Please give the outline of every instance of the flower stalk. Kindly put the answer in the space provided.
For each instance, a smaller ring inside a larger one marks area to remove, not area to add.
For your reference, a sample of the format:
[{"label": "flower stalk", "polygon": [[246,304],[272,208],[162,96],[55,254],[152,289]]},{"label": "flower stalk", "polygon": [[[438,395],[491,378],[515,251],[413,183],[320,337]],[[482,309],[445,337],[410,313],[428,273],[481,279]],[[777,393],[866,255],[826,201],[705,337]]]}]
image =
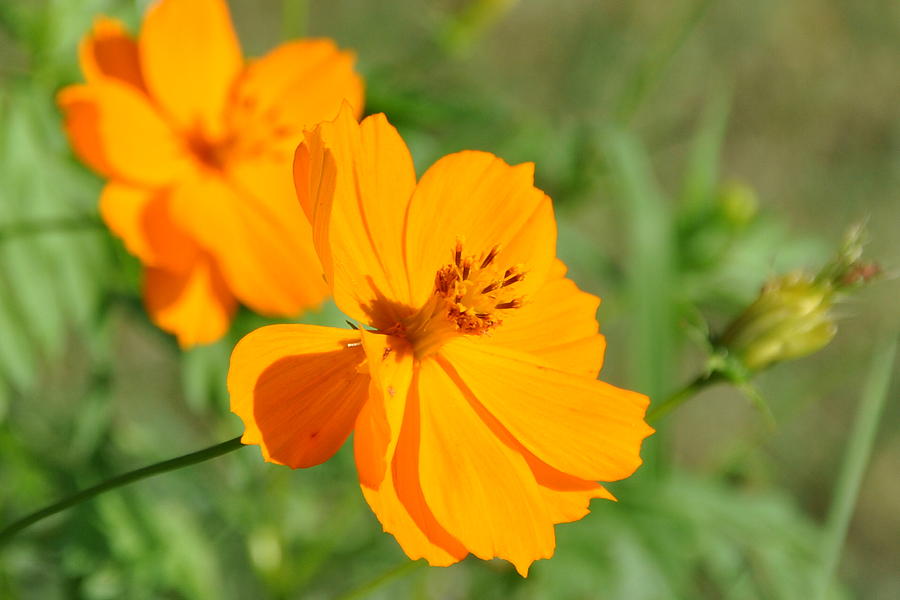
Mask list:
[{"label": "flower stalk", "polygon": [[879,264],[861,259],[865,239],[864,225],[860,224],[850,228],[834,258],[816,274],[797,272],[775,277],[765,283],[756,299],[727,326],[722,334],[708,341],[710,356],[706,371],[649,411],[646,419],[651,423],[661,418],[711,384],[727,381],[745,393],[761,412],[771,426],[774,420],[766,404],[749,382],[755,374],[778,363],[804,357],[820,350],[832,340],[838,330],[831,310],[846,294],[878,278],[882,272]]},{"label": "flower stalk", "polygon": [[18,532],[43,519],[106,492],[140,480],[209,460],[243,447],[240,436],[198,451],[131,471],[109,479],[94,486],[81,491],[32,513],[4,527],[0,532],[0,547],[4,546]]},{"label": "flower stalk", "polygon": [[0,224],[0,242],[20,237],[46,233],[77,232],[94,230],[101,231],[104,227],[103,223],[94,215],[80,215],[19,222],[7,223]]},{"label": "flower stalk", "polygon": [[651,409],[648,413],[646,419],[648,423],[655,423],[675,409],[683,404],[701,391],[713,384],[726,380],[726,378],[723,372],[715,370],[700,375],[662,402]]}]

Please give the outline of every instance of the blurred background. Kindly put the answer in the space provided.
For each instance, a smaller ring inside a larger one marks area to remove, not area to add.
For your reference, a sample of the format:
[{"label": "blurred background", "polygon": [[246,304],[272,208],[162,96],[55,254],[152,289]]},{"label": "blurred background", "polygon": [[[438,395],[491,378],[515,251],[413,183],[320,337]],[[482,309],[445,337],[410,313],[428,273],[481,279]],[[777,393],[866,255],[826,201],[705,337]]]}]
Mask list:
[{"label": "blurred background", "polygon": [[[600,0],[319,1],[230,0],[245,54],[257,57],[288,37],[327,36],[356,51],[368,88],[367,112],[385,111],[409,142],[419,172],[448,151],[487,149],[512,162],[535,161],[538,184],[554,198],[560,227],[559,251],[579,285],[603,298],[599,319],[609,342],[603,379],[662,399],[698,374],[705,364],[704,323],[715,333],[753,299],[767,278],[799,267],[815,271],[833,254],[849,224],[868,218],[868,255],[890,270],[900,264],[900,61],[900,4],[894,0],[803,0],[627,2]],[[725,385],[710,388],[659,424],[638,477],[610,486],[621,502],[594,501],[589,517],[559,527],[556,558],[537,563],[524,581],[506,563],[469,560],[444,570],[409,562],[368,509],[359,491],[349,445],[329,463],[303,472],[265,464],[254,447],[104,495],[26,531],[0,555],[0,597],[5,598],[446,598],[807,598],[821,574],[823,526],[877,340],[900,326],[898,281],[887,277],[840,306],[837,338],[818,354],[773,368],[754,380],[778,423],[772,430],[744,394]],[[136,29],[147,2],[113,0],[1,0],[0,5],[0,519],[2,523],[117,473],[223,441],[242,432],[239,420],[228,412],[225,376],[230,349],[240,336],[269,321],[241,312],[227,340],[187,352],[150,324],[140,303],[139,265],[98,222],[96,204],[102,182],[72,158],[53,99],[60,86],[80,80],[75,45],[98,12],[117,16]],[[900,411],[893,383],[830,598],[900,599]],[[341,325],[338,311],[328,304],[300,321]]]}]

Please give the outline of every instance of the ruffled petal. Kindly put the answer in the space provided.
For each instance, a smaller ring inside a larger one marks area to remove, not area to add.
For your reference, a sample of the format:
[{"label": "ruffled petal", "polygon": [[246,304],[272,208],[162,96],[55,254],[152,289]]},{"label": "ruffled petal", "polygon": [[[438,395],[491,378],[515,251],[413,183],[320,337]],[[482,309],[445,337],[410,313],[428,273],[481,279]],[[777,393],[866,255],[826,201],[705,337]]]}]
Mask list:
[{"label": "ruffled petal", "polygon": [[149,9],[143,22],[139,38],[139,51],[144,78],[153,98],[183,130],[209,137],[218,137],[224,131],[224,110],[234,82],[243,67],[241,51],[225,0],[160,0]]},{"label": "ruffled petal", "polygon": [[191,164],[190,158],[176,135],[144,95],[132,86],[115,79],[107,78],[95,83],[65,87],[59,94],[58,101],[64,113],[64,125],[72,146],[78,156],[92,168],[107,177],[155,187],[166,185],[179,177]]},{"label": "ruffled petal", "polygon": [[418,385],[419,401],[415,404],[411,398],[408,410],[420,410],[418,447],[401,439],[395,460],[410,460],[409,455],[417,452],[419,481],[425,502],[437,521],[470,552],[483,559],[498,557],[511,561],[523,577],[534,560],[550,557],[553,553],[555,540],[551,518],[534,477],[524,457],[498,436],[498,432],[487,424],[481,408],[471,400],[436,360],[426,360],[421,363]]},{"label": "ruffled petal", "polygon": [[191,177],[185,179],[170,192],[170,206],[174,220],[217,259],[229,287],[241,302],[256,311],[268,314],[293,315],[322,301],[327,293],[318,265],[309,255],[309,237],[303,231],[296,210],[280,209],[278,204],[284,198],[274,196],[265,199],[211,172],[198,171]]},{"label": "ruffled petal", "polygon": [[641,463],[640,448],[642,440],[654,431],[643,420],[649,400],[641,394],[617,388],[606,383],[559,370],[531,355],[461,337],[446,344],[440,352],[481,405],[520,443],[541,460],[556,469],[580,479],[595,481],[615,481],[631,475]]},{"label": "ruffled petal", "polygon": [[418,410],[406,411],[407,399],[413,384],[415,366],[411,350],[404,340],[360,330],[372,381],[368,400],[357,419],[354,435],[354,447],[357,467],[364,496],[387,532],[392,533],[411,559],[425,558],[433,566],[445,566],[456,562],[469,553],[439,525],[425,503],[418,481],[417,452],[408,452],[403,456],[412,460],[394,459],[402,431],[407,447],[418,439]]},{"label": "ruffled petal", "polygon": [[339,50],[332,40],[324,39],[310,39],[284,43],[261,58],[250,62],[239,78],[227,112],[228,127],[235,134],[237,146],[251,150],[264,147],[270,152],[276,149],[287,152],[288,160],[303,136],[303,131],[321,122],[334,119],[344,101],[353,108],[352,114],[358,119],[363,107],[363,81],[354,70],[355,57],[353,53]]},{"label": "ruffled petal", "polygon": [[602,366],[605,348],[605,338],[599,334],[596,313],[601,300],[597,297],[579,290],[572,280],[565,278],[566,267],[557,259],[546,283],[519,309],[506,311],[502,324],[482,339],[487,343],[512,348],[535,355],[561,370],[596,378]]},{"label": "ruffled petal", "polygon": [[165,192],[125,184],[114,181],[105,186],[100,198],[100,213],[108,227],[123,240],[127,249],[141,260],[144,265],[160,268],[170,271],[184,272],[190,269],[195,261],[202,259],[198,245],[177,226],[170,215],[168,198]]},{"label": "ruffled petal", "polygon": [[137,43],[127,31],[121,21],[103,16],[95,18],[92,31],[82,39],[79,45],[79,62],[85,78],[88,82],[94,82],[104,78],[113,78],[133,86],[138,90],[145,91],[145,87],[139,61]]},{"label": "ruffled petal", "polygon": [[360,414],[355,431],[354,446],[356,462],[360,480],[363,485],[376,489],[380,486],[398,439],[414,369],[414,361],[411,349],[404,340],[360,330],[361,338],[366,355],[371,381],[370,400]]},{"label": "ruffled petal", "polygon": [[369,376],[359,370],[366,356],[360,344],[358,332],[333,328],[304,325],[274,325],[258,329],[244,337],[236,346],[232,354],[227,386],[231,397],[231,410],[244,421],[245,431],[242,441],[246,444],[259,444],[266,460],[298,468],[310,467],[325,461],[339,449],[351,432],[355,421],[368,395]]},{"label": "ruffled petal", "polygon": [[380,328],[388,328],[410,312],[403,242],[406,208],[415,184],[413,163],[405,143],[383,115],[374,115],[357,124],[349,107],[345,107],[334,122],[324,123],[306,135],[295,156],[294,173],[298,196],[313,225],[316,248],[336,302],[347,315]]},{"label": "ruffled petal", "polygon": [[549,516],[553,523],[565,523],[579,520],[589,513],[589,506],[591,499],[598,498],[616,501],[615,497],[599,483],[576,478],[561,472],[540,461],[523,448],[522,452],[530,467],[537,481],[541,495],[547,508]]},{"label": "ruffled petal", "polygon": [[[391,534],[409,558],[416,560],[423,558],[433,567],[445,567],[464,559],[468,553],[465,548],[435,523],[431,530],[435,540],[414,520],[406,506],[399,500],[392,470],[388,469],[384,479],[377,490],[365,485],[361,486],[364,497],[385,531]],[[424,499],[415,504],[418,508],[425,509]]]},{"label": "ruffled petal", "polygon": [[176,335],[180,346],[184,348],[216,341],[226,333],[237,305],[234,297],[230,294],[213,262],[207,257],[195,261],[191,268],[181,273],[150,267],[145,270],[144,297],[145,305],[154,323],[164,330]]},{"label": "ruffled petal", "polygon": [[435,163],[421,178],[409,206],[406,231],[406,254],[412,303],[417,306],[423,305],[433,291],[435,274],[443,266],[451,262],[456,244],[461,241],[465,255],[486,255],[495,245],[500,248],[494,264],[510,267],[521,266],[526,273],[525,279],[516,286],[527,297],[544,283],[555,257],[556,227],[550,198],[533,185],[534,166],[530,163],[512,166],[490,153],[466,151],[446,156]]}]

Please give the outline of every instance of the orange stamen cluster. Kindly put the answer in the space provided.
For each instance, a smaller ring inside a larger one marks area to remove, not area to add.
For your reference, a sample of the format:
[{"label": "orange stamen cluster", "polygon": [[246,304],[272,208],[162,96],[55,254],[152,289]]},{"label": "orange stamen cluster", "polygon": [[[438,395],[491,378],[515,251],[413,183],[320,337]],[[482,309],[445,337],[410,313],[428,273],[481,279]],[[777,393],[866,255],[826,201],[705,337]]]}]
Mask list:
[{"label": "orange stamen cluster", "polygon": [[188,151],[192,154],[199,164],[212,171],[219,171],[223,170],[227,162],[229,154],[229,144],[213,140],[201,133],[194,133],[196,134],[186,136],[187,146]]},{"label": "orange stamen cluster", "polygon": [[416,356],[420,358],[431,354],[452,338],[461,334],[482,335],[501,324],[504,311],[521,307],[524,298],[517,294],[516,284],[525,279],[525,273],[520,266],[504,268],[496,264],[499,250],[496,246],[486,253],[467,256],[463,254],[462,244],[458,242],[452,254],[452,262],[439,269],[436,274],[434,293],[426,304],[408,318],[380,332],[389,335],[405,338],[411,345]]},{"label": "orange stamen cluster", "polygon": [[435,279],[435,294],[444,299],[446,310],[446,318],[455,324],[458,331],[465,334],[480,335],[502,323],[502,311],[521,307],[522,298],[516,296],[516,284],[524,279],[525,273],[515,266],[504,269],[496,264],[495,260],[500,250],[496,245],[488,252],[479,257],[463,255],[462,243],[458,242],[453,253],[453,262],[441,268],[437,273]]},{"label": "orange stamen cluster", "polygon": [[257,109],[258,101],[254,96],[244,96],[233,108],[223,133],[217,134],[210,134],[200,129],[185,133],[187,151],[204,167],[213,171],[224,171],[230,161],[244,159],[266,159],[274,161],[290,159],[290,153],[284,149],[290,145],[290,140],[300,136],[301,132],[287,120],[287,116],[277,107],[269,107],[258,117],[252,112]]}]

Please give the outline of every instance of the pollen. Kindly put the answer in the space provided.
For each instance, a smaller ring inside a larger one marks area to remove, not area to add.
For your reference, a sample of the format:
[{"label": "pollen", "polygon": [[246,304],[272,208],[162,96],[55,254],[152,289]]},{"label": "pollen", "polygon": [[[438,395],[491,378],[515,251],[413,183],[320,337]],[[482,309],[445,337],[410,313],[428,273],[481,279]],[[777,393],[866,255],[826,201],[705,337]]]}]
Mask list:
[{"label": "pollen", "polygon": [[434,281],[434,292],[424,306],[405,319],[388,328],[379,330],[380,333],[406,339],[417,358],[428,356],[454,337],[461,335],[484,335],[502,324],[504,318],[510,311],[521,307],[524,301],[518,284],[525,279],[526,273],[521,265],[508,266],[503,264],[500,246],[495,246],[482,253],[465,253],[462,242],[458,242],[449,255],[449,262],[437,270]]},{"label": "pollen", "polygon": [[517,295],[517,284],[526,278],[521,266],[505,267],[498,265],[499,245],[480,255],[465,255],[462,243],[458,242],[452,252],[452,262],[439,269],[435,277],[435,295],[444,302],[438,308],[461,334],[481,335],[501,324],[505,311],[518,308],[522,305],[522,298]]}]

